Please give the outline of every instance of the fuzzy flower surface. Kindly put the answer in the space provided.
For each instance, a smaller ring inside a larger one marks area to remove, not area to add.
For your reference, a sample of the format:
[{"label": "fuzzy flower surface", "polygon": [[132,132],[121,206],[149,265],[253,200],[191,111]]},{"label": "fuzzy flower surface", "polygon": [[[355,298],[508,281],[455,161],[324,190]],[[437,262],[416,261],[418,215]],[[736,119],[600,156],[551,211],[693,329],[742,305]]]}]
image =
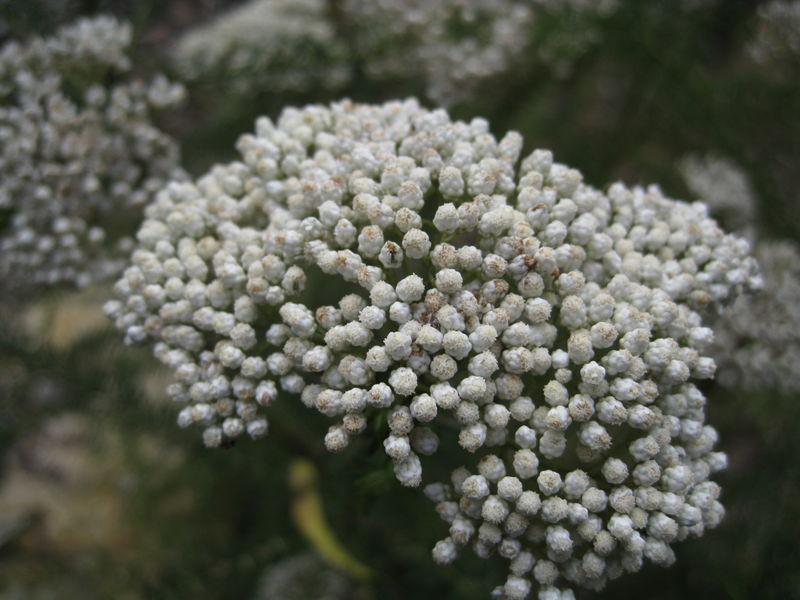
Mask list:
[{"label": "fuzzy flower surface", "polygon": [[123,236],[127,216],[137,221],[143,207],[166,182],[181,176],[176,143],[152,123],[153,112],[178,104],[184,90],[159,76],[148,82],[124,79],[130,66],[126,51],[131,39],[130,27],[106,16],[64,26],[51,38],[34,38],[23,43],[9,42],[0,51],[0,209],[10,216],[0,232],[0,277],[3,287],[18,290],[53,285],[83,285],[120,274],[133,241]]},{"label": "fuzzy flower surface", "polygon": [[656,187],[631,189],[616,183],[605,193],[585,184],[579,171],[553,161],[550,151],[537,150],[522,159],[522,137],[514,131],[496,140],[485,120],[452,121],[444,110],[427,110],[409,100],[373,106],[345,102],[285,110],[276,122],[264,117],[238,143],[241,160],[214,168],[194,183],[172,183],[147,207],[136,250],[105,309],[129,343],[152,344],[156,356],[175,371],[168,393],[180,407],[180,426],[200,425],[206,445],[217,446],[242,435],[265,436],[269,405],[296,399],[333,420],[323,442],[330,451],[342,450],[374,420],[385,423],[383,445],[399,482],[414,488],[423,482],[423,461],[443,444],[462,449],[463,464],[453,464],[453,481],[425,488],[450,531],[433,551],[436,562],[450,563],[467,544],[486,558],[495,551],[511,562],[505,595],[522,599],[534,588],[545,598],[569,597],[568,586],[601,587],[607,578],[638,569],[645,558],[663,565],[673,561],[670,543],[714,526],[722,516],[718,487],[708,476],[725,465],[724,455],[713,450],[717,433],[704,422],[705,397],[693,382],[713,377],[715,365],[704,351],[714,339],[701,316],[755,284],[756,270],[747,241],[724,233],[707,215],[705,206],[667,199]]}]

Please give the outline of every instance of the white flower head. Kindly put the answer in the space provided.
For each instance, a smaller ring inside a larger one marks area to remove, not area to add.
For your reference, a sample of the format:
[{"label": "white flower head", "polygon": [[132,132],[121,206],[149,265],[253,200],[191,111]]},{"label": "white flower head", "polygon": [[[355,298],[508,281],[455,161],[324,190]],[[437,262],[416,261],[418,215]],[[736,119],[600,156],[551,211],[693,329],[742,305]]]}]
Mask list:
[{"label": "white flower head", "polygon": [[738,298],[715,324],[715,336],[710,330],[702,339],[719,366],[717,378],[721,383],[729,387],[753,391],[762,390],[777,390],[786,393],[796,393],[800,388],[800,250],[796,244],[788,241],[764,241],[755,242],[754,253],[761,268],[763,288],[759,293]]},{"label": "white flower head", "polygon": [[[181,177],[176,143],[152,123],[154,112],[180,102],[184,90],[158,75],[150,82],[131,80],[111,85],[104,83],[109,73],[118,78],[130,68],[127,51],[131,36],[130,27],[106,16],[76,21],[49,38],[34,38],[22,44],[11,41],[0,50],[0,155],[4,173],[0,185],[0,208],[10,214],[10,221],[0,234],[0,276],[4,287],[18,292],[50,285],[84,285],[119,275],[134,242],[125,230],[125,221],[138,222],[143,207],[168,180]],[[152,262],[146,265],[148,282],[163,265]],[[141,299],[148,304],[159,302],[151,288]]]},{"label": "white flower head", "polygon": [[273,93],[277,90],[289,92],[302,91],[320,86],[337,89],[350,79],[350,69],[346,61],[346,44],[336,37],[335,23],[329,18],[328,6],[324,0],[252,0],[246,3],[224,12],[209,23],[190,30],[177,43],[173,51],[173,62],[180,73],[189,80],[201,80],[211,75],[221,77],[233,92],[249,94],[255,90],[266,89]]},{"label": "white flower head", "polygon": [[747,52],[757,64],[761,66],[765,65],[775,68],[787,67],[787,72],[791,72],[791,66],[795,64],[800,54],[800,0],[771,0],[758,6],[755,33],[746,48]]},{"label": "white flower head", "polygon": [[739,167],[727,159],[711,155],[704,156],[688,155],[681,160],[679,165],[681,173],[691,193],[708,205],[715,218],[719,219],[728,227],[738,230],[751,224],[755,216],[755,198],[749,179]]},{"label": "white flower head", "polygon": [[520,161],[522,137],[513,131],[499,140],[488,134],[486,121],[452,122],[444,110],[429,111],[409,100],[374,106],[348,102],[285,110],[275,122],[263,117],[237,144],[243,160],[215,167],[195,183],[168,185],[148,207],[133,258],[106,309],[128,341],[153,343],[156,356],[176,372],[170,395],[182,406],[180,425],[200,424],[208,445],[218,445],[245,433],[257,437],[266,433],[266,411],[273,402],[294,397],[333,420],[324,442],[330,451],[341,451],[378,416],[386,420],[384,448],[402,485],[419,486],[425,475],[423,460],[445,443],[458,448],[472,469],[455,465],[452,482],[429,489],[451,531],[433,552],[436,562],[451,562],[468,542],[484,558],[496,551],[511,563],[506,593],[520,598],[533,586],[547,597],[570,597],[564,586],[598,587],[625,570],[637,570],[645,558],[664,565],[674,558],[668,544],[715,525],[722,515],[718,489],[708,476],[725,462],[713,449],[717,433],[704,423],[705,398],[693,381],[714,375],[702,346],[706,336],[702,314],[758,283],[747,242],[724,233],[706,214],[706,206],[666,199],[657,187],[630,189],[615,183],[606,194],[583,183],[580,172],[554,162],[551,153],[539,149]]},{"label": "white flower head", "polygon": [[[597,32],[591,21],[596,17],[612,14],[619,6],[618,0],[409,0],[402,2],[388,2],[377,0],[345,0],[341,5],[346,21],[350,24],[355,52],[359,55],[367,73],[373,80],[404,81],[424,81],[424,94],[438,105],[448,106],[474,97],[481,84],[513,71],[534,55],[560,74],[568,71],[573,60],[564,56],[566,47],[573,56],[582,53],[596,41]],[[452,191],[465,183],[450,171],[440,176],[442,194],[448,200]],[[551,27],[549,32],[537,25],[545,18],[569,20],[568,35],[559,35],[560,27]],[[485,182],[476,176],[471,180],[474,192]],[[464,155],[453,160],[453,166],[460,167]],[[575,26],[576,19],[582,20],[580,26]]]}]

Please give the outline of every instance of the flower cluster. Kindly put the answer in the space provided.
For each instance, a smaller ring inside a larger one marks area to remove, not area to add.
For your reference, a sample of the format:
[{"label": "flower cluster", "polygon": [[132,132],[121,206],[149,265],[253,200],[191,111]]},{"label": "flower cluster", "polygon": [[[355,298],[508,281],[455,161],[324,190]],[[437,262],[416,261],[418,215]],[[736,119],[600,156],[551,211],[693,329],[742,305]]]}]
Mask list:
[{"label": "flower cluster", "polygon": [[705,398],[691,380],[712,378],[716,366],[703,352],[713,338],[700,315],[755,284],[755,266],[746,241],[723,233],[702,206],[666,199],[656,187],[629,189],[617,183],[604,193],[583,183],[580,172],[555,162],[550,152],[538,149],[520,161],[523,138],[514,131],[497,140],[484,119],[454,123],[443,110],[427,111],[412,100],[373,106],[347,102],[285,110],[276,123],[264,117],[237,143],[242,160],[217,166],[195,183],[172,183],[147,208],[136,251],[105,310],[130,343],[153,343],[156,356],[175,371],[168,393],[180,406],[179,425],[201,425],[205,443],[213,447],[246,433],[255,438],[267,434],[266,406],[292,396],[334,420],[324,440],[329,451],[341,450],[375,418],[388,423],[384,448],[402,485],[419,486],[423,460],[445,442],[480,459],[475,473],[457,467],[451,484],[428,487],[451,531],[433,552],[437,562],[449,562],[468,541],[482,557],[496,549],[513,563],[506,595],[523,598],[534,579],[548,599],[556,582],[597,587],[608,577],[638,568],[644,557],[664,565],[673,558],[668,543],[714,525],[723,514],[709,473],[724,466],[724,455],[712,451],[717,433],[703,422]]},{"label": "flower cluster", "polygon": [[[221,74],[230,81],[230,90],[248,93],[260,89],[298,92],[317,87],[332,90],[342,89],[361,68],[372,81],[421,92],[438,104],[446,106],[474,97],[478,85],[490,78],[510,72],[516,65],[535,56],[563,73],[571,63],[569,57],[581,53],[597,36],[590,19],[615,12],[618,0],[591,2],[584,0],[344,0],[333,5],[322,0],[254,0],[223,14],[209,24],[188,32],[176,46],[173,54],[176,67],[189,80]],[[539,16],[570,20],[569,36],[561,36],[558,27],[537,29]],[[581,19],[581,27],[575,27],[574,19]],[[553,36],[552,44],[542,37]]]},{"label": "flower cluster", "polygon": [[239,91],[247,93],[257,89],[268,89],[272,93],[284,91],[301,91],[317,86],[336,89],[346,83],[351,75],[346,60],[346,45],[336,35],[334,24],[330,18],[325,0],[251,0],[250,2],[225,12],[207,25],[191,30],[178,41],[173,53],[175,66],[184,77],[193,80],[221,74]]},{"label": "flower cluster", "polygon": [[347,579],[340,573],[329,566],[314,554],[300,554],[283,558],[268,565],[260,576],[252,600],[306,600],[310,598],[317,598],[321,600],[344,600],[353,596],[353,590]]},{"label": "flower cluster", "polygon": [[772,0],[759,6],[757,12],[758,17],[755,35],[748,45],[747,50],[753,60],[760,64],[769,64],[777,66],[784,62],[795,64],[800,56],[800,0]]},{"label": "flower cluster", "polygon": [[751,225],[755,216],[755,197],[749,180],[739,167],[727,159],[713,155],[700,156],[689,155],[680,160],[679,169],[690,192],[707,204],[714,217],[722,221],[727,227],[737,230]]},{"label": "flower cluster", "polygon": [[723,314],[716,326],[719,334],[712,353],[719,364],[719,381],[725,386],[753,391],[764,390],[778,390],[787,393],[797,393],[800,389],[800,250],[796,244],[788,241],[757,241],[754,247],[754,253],[762,268],[763,290],[756,295],[741,297]]},{"label": "flower cluster", "polygon": [[158,76],[151,82],[133,81],[106,86],[109,77],[118,78],[130,67],[126,52],[131,36],[130,27],[105,16],[63,27],[52,38],[7,43],[0,51],[0,162],[4,174],[0,184],[0,210],[10,213],[10,221],[0,232],[0,278],[6,288],[30,288],[41,285],[65,284],[82,285],[120,273],[133,240],[124,238],[126,216],[136,215],[166,181],[181,176],[176,143],[152,124],[153,111],[174,105],[182,98],[183,89]]},{"label": "flower cluster", "polygon": [[750,390],[779,390],[790,393],[800,390],[800,277],[800,248],[793,242],[763,240],[753,225],[756,209],[756,198],[747,175],[727,159],[710,156],[704,158],[688,157],[681,161],[681,170],[689,189],[708,205],[714,215],[729,227],[755,238],[754,253],[760,265],[763,285],[757,294],[741,296],[719,316],[714,325],[717,336],[710,351],[718,365],[717,380],[726,387]]},{"label": "flower cluster", "polygon": [[[447,106],[472,98],[480,84],[491,78],[513,71],[520,63],[536,57],[559,72],[568,71],[571,62],[566,55],[578,55],[593,42],[596,33],[590,19],[614,13],[618,6],[617,0],[590,2],[582,0],[450,0],[399,2],[384,2],[373,0],[345,0],[346,11],[357,32],[355,43],[364,59],[365,68],[372,78],[420,78],[420,69],[425,82],[425,95],[439,105]],[[570,21],[569,36],[560,36],[560,26],[547,31],[539,27],[540,19],[547,16]]]},{"label": "flower cluster", "polygon": [[450,0],[398,2],[381,2],[373,0],[346,0],[347,14],[358,32],[356,43],[360,53],[366,57],[365,66],[368,74],[374,79],[423,77],[426,95],[440,105],[449,105],[470,95],[475,85],[489,77],[508,71],[528,46],[535,13],[533,3],[519,0]]}]

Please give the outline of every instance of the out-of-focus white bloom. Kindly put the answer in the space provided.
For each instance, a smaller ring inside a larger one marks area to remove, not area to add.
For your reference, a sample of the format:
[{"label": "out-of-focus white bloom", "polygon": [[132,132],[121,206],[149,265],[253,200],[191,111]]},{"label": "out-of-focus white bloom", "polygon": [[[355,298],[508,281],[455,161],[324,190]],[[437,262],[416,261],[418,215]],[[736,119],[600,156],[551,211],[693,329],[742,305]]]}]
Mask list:
[{"label": "out-of-focus white bloom", "polygon": [[355,37],[368,74],[373,78],[410,77],[424,77],[427,96],[437,103],[447,105],[466,98],[476,83],[509,69],[528,46],[534,19],[534,3],[517,0],[413,0],[409,2],[383,2],[379,0],[346,0],[346,11],[359,34]]},{"label": "out-of-focus white bloom", "polygon": [[755,214],[755,204],[754,195],[748,178],[740,168],[727,159],[711,155],[702,156],[690,155],[683,158],[679,164],[680,171],[691,193],[708,205],[713,215],[731,229],[738,230],[752,224]]},{"label": "out-of-focus white bloom", "polygon": [[313,554],[301,554],[281,559],[267,566],[260,577],[251,600],[307,600],[311,599],[328,600],[345,600],[352,597],[353,591],[352,586],[344,576],[325,564],[320,558]]},{"label": "out-of-focus white bloom", "polygon": [[[616,11],[618,0],[595,2],[583,0],[416,0],[407,1],[346,0],[343,4],[345,14],[355,31],[354,43],[367,72],[374,79],[419,78],[421,74],[425,81],[425,94],[437,104],[447,106],[470,98],[477,85],[491,77],[510,72],[523,60],[529,60],[535,54],[562,71],[567,68],[563,57],[538,38],[536,26],[539,18],[549,13],[563,17],[605,15]],[[594,39],[590,24],[575,28],[573,22],[569,29],[569,39],[559,40],[557,46],[585,47]]]},{"label": "out-of-focus white bloom", "polygon": [[779,65],[783,62],[790,62],[796,66],[800,57],[800,0],[772,0],[759,6],[757,10],[757,18],[756,31],[754,37],[747,46],[747,50],[750,55],[757,63]]},{"label": "out-of-focus white bloom", "polygon": [[247,92],[259,87],[273,92],[300,91],[319,86],[336,89],[346,83],[350,76],[350,67],[347,63],[345,43],[336,36],[336,30],[325,0],[253,0],[222,14],[206,25],[191,30],[178,41],[173,53],[175,66],[188,80],[220,75],[236,89]]},{"label": "out-of-focus white bloom", "polygon": [[43,285],[68,284],[80,286],[119,274],[134,241],[126,237],[126,216],[134,220],[164,182],[181,176],[176,143],[151,123],[153,111],[174,105],[182,99],[183,90],[160,76],[148,83],[136,80],[107,86],[107,77],[119,79],[130,66],[126,53],[130,40],[130,27],[106,16],[66,25],[52,38],[7,43],[0,53],[0,209],[8,212],[10,221],[0,232],[0,276],[3,288],[30,289]]},{"label": "out-of-focus white bloom", "polygon": [[796,244],[786,241],[760,241],[755,244],[754,253],[760,264],[764,286],[759,294],[740,297],[714,326],[717,334],[714,346],[714,356],[719,365],[718,378],[721,383],[732,388],[752,390],[778,390],[789,393],[800,391],[800,250]]},{"label": "out-of-focus white bloom", "polygon": [[[582,53],[596,38],[595,18],[611,15],[618,7],[618,0],[354,0],[332,3],[321,0],[253,0],[218,17],[209,24],[189,32],[178,43],[173,54],[177,69],[188,79],[212,76],[226,78],[234,91],[252,92],[254,88],[272,91],[302,91],[318,87],[340,89],[361,71],[375,84],[422,92],[437,104],[446,106],[472,98],[478,86],[489,78],[511,72],[522,63],[537,58],[561,73],[568,71],[574,57]],[[539,18],[569,21],[568,28],[545,23],[539,28]]]},{"label": "out-of-focus white bloom", "polygon": [[329,451],[341,451],[376,418],[386,419],[384,448],[402,485],[420,486],[424,459],[444,443],[476,454],[477,472],[455,469],[452,485],[435,485],[432,492],[451,534],[434,549],[435,560],[449,563],[470,540],[481,557],[495,551],[512,562],[506,593],[519,596],[531,580],[552,597],[554,584],[596,587],[647,559],[666,565],[674,559],[668,543],[715,525],[723,513],[708,473],[724,466],[724,456],[712,451],[717,433],[704,423],[705,398],[692,381],[712,377],[715,363],[704,352],[710,340],[701,315],[757,283],[747,241],[726,234],[706,215],[706,206],[666,199],[657,187],[629,189],[617,183],[604,193],[583,183],[580,172],[553,161],[552,153],[540,149],[521,160],[522,137],[514,131],[496,140],[484,119],[454,123],[444,110],[427,111],[410,100],[375,106],[345,103],[284,110],[277,122],[263,117],[237,144],[243,160],[217,166],[195,183],[169,185],[147,209],[132,260],[105,309],[129,342],[153,343],[156,356],[174,370],[176,380],[167,391],[181,407],[178,424],[203,426],[205,443],[214,447],[245,433],[257,438],[267,433],[266,406],[293,397],[335,420],[324,439]]},{"label": "out-of-focus white bloom", "polygon": [[760,265],[763,288],[753,295],[743,295],[724,311],[714,323],[714,342],[709,351],[718,363],[717,379],[724,387],[751,390],[779,390],[790,393],[800,390],[800,287],[800,251],[795,243],[760,239],[753,225],[756,201],[746,174],[725,159],[713,157],[702,159],[688,157],[681,162],[681,170],[691,191],[708,204],[713,214],[731,228],[740,230],[755,238],[754,253]]}]

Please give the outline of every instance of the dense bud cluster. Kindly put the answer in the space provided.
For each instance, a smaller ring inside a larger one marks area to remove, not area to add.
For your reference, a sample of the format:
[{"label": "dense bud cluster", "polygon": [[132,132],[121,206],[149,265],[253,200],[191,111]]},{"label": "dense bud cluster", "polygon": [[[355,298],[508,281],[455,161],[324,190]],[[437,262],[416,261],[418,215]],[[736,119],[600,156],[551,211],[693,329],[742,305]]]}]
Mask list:
[{"label": "dense bud cluster", "polygon": [[374,419],[386,419],[384,447],[399,481],[409,487],[422,483],[422,460],[444,443],[463,448],[478,467],[455,469],[451,483],[427,488],[451,532],[433,551],[437,562],[449,562],[469,542],[482,557],[497,551],[512,562],[506,596],[522,599],[535,581],[548,599],[564,584],[598,587],[608,578],[639,567],[644,557],[663,565],[673,560],[669,543],[713,526],[723,514],[708,474],[724,466],[725,456],[712,450],[717,433],[704,423],[705,397],[691,381],[714,377],[714,362],[704,352],[713,339],[700,314],[754,285],[755,267],[746,241],[726,234],[707,216],[705,206],[666,199],[656,187],[629,189],[617,183],[604,193],[583,183],[580,172],[553,161],[551,153],[540,149],[521,159],[522,137],[514,131],[497,140],[484,119],[454,123],[443,110],[427,111],[410,100],[375,106],[342,103],[285,110],[276,123],[264,117],[237,143],[242,160],[215,167],[195,183],[172,183],[148,207],[131,262],[105,309],[130,343],[153,343],[156,356],[176,373],[167,393],[180,405],[179,425],[199,424],[210,447],[245,434],[258,438],[267,432],[266,406],[294,397],[334,420],[324,440],[329,451],[340,451]]},{"label": "dense bud cluster", "polygon": [[130,27],[105,16],[63,27],[52,38],[7,43],[0,51],[0,165],[4,174],[0,184],[0,210],[10,213],[10,222],[0,230],[0,278],[6,288],[58,284],[82,285],[120,273],[133,240],[124,238],[127,217],[135,216],[165,182],[181,176],[176,143],[152,124],[152,112],[180,102],[184,90],[159,76],[148,83],[135,81],[106,85],[109,78],[116,80],[130,67],[126,52],[131,36]]},{"label": "dense bud cluster", "polygon": [[345,56],[347,46],[336,37],[335,27],[328,14],[328,6],[325,0],[254,0],[224,13],[206,25],[191,30],[178,41],[173,54],[176,68],[188,79],[199,79],[220,74],[241,92],[249,92],[257,88],[265,88],[271,91],[301,91],[317,86],[336,88],[346,83],[350,75]]}]

